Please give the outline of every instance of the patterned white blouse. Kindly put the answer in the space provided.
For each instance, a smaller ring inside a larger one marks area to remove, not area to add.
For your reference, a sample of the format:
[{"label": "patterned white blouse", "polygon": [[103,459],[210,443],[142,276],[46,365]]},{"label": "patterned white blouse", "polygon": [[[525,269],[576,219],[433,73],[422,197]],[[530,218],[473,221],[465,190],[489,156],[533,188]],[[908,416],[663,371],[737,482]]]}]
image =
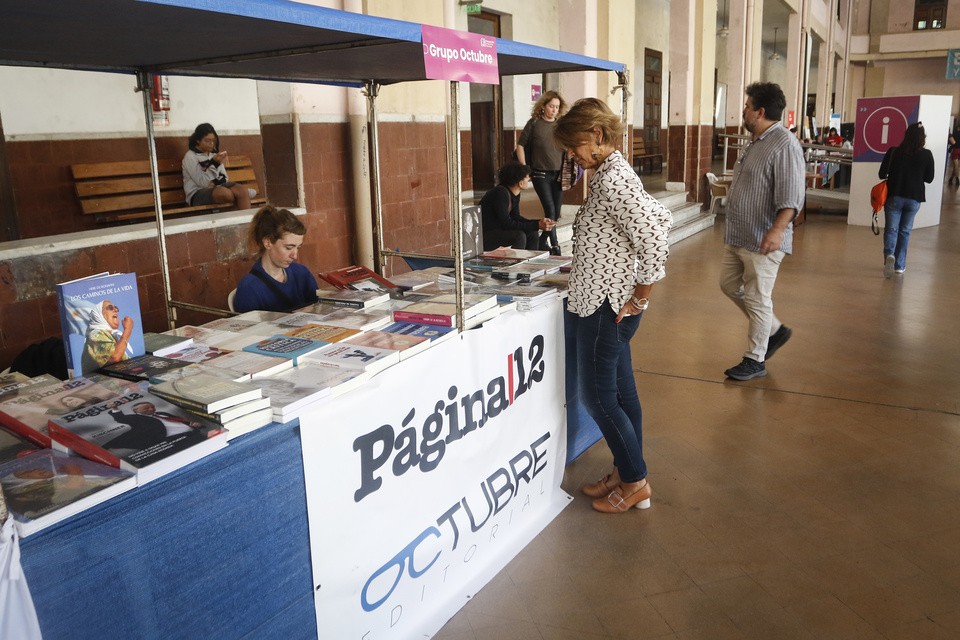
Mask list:
[{"label": "patterned white blouse", "polygon": [[672,223],[672,213],[644,190],[641,180],[619,151],[614,151],[598,168],[589,183],[590,191],[574,222],[574,257],[570,275],[568,309],[579,316],[586,317],[595,312],[607,298],[615,312],[619,312],[632,295],[637,284],[653,284],[665,276],[665,264],[668,254],[668,233]]}]

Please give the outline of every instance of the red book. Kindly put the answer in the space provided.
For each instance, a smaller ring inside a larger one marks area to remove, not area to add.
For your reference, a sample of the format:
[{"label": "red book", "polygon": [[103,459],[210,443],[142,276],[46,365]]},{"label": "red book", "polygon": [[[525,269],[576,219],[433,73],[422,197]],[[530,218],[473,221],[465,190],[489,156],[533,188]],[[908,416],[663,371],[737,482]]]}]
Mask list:
[{"label": "red book", "polygon": [[318,276],[336,288],[342,290],[352,289],[357,290],[377,290],[381,291],[398,290],[397,286],[382,276],[364,266],[354,266],[328,272],[319,272]]}]

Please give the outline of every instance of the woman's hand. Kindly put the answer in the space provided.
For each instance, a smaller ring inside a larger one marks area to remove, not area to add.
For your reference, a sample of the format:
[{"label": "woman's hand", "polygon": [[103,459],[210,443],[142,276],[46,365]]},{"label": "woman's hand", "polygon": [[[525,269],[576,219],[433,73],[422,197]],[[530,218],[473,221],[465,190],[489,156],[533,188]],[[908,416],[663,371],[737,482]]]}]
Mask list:
[{"label": "woman's hand", "polygon": [[538,222],[539,229],[543,231],[549,231],[553,229],[556,225],[556,221],[549,218],[541,218]]},{"label": "woman's hand", "polygon": [[224,150],[216,154],[212,159],[221,164],[225,164],[227,159],[227,152]]},{"label": "woman's hand", "polygon": [[636,285],[633,295],[621,309],[614,322],[619,323],[625,316],[639,315],[646,309],[649,303],[648,295],[649,297],[653,285]]}]

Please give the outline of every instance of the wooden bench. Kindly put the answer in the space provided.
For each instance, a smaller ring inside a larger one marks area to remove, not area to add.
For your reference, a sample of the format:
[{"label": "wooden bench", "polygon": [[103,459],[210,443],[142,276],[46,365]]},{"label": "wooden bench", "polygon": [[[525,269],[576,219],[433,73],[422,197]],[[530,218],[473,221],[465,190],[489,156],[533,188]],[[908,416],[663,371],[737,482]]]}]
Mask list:
[{"label": "wooden bench", "polygon": [[663,155],[660,153],[647,153],[642,135],[635,133],[634,137],[632,150],[633,164],[638,173],[652,173],[655,166],[657,173],[662,173],[663,161]]},{"label": "wooden bench", "polygon": [[[154,216],[154,199],[149,160],[138,161],[111,162],[70,165],[83,214],[95,215],[98,221],[109,222]],[[230,205],[218,204],[190,206],[186,203],[183,184],[181,160],[158,160],[160,193],[164,216],[202,212],[213,212],[229,209]],[[266,201],[257,184],[251,160],[246,155],[228,156],[227,168],[229,180],[257,190],[257,196],[251,199],[251,204],[261,204]]]}]

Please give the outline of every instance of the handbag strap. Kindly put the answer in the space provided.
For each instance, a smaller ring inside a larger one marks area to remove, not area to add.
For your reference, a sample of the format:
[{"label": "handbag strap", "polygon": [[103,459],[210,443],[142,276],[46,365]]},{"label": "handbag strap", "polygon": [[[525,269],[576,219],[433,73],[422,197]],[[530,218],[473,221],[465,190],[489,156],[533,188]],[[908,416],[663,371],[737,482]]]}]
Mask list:
[{"label": "handbag strap", "polygon": [[274,280],[262,271],[256,270],[256,265],[251,269],[250,273],[259,279],[276,295],[285,303],[285,308],[292,309],[297,306],[295,301],[291,299],[288,295],[279,288]]}]

